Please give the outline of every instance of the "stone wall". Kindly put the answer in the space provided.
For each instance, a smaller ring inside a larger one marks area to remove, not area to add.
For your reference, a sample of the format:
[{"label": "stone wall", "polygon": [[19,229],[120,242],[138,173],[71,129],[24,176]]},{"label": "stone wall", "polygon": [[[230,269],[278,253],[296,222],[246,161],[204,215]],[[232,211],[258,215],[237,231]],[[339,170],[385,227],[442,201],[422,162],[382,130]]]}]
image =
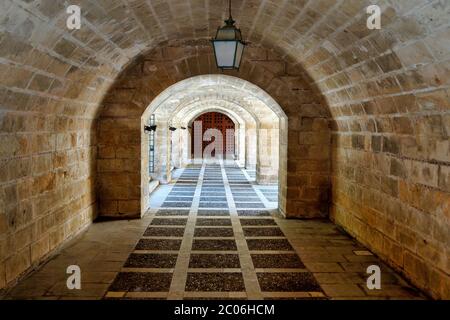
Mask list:
[{"label": "stone wall", "polygon": [[333,118],[332,169],[332,204],[331,216],[333,220],[387,261],[392,266],[401,271],[412,281],[435,297],[450,298],[450,219],[450,186],[449,182],[450,162],[450,71],[450,44],[449,21],[450,3],[446,1],[423,1],[419,11],[410,10],[417,5],[410,1],[396,1],[384,8],[382,32],[372,32],[365,28],[365,20],[349,21],[345,29],[357,33],[359,37],[349,39],[345,45],[341,39],[331,37],[328,45],[312,50],[305,59],[305,64],[326,98]]},{"label": "stone wall", "polygon": [[[109,85],[110,66],[93,70],[93,61],[87,62],[94,49],[90,48],[76,50],[72,43],[76,39],[58,28],[52,30],[48,23],[49,8],[42,8],[40,15],[31,15],[24,10],[20,1],[14,4],[9,0],[0,2],[1,29],[0,34],[0,289],[15,282],[19,276],[36,266],[68,240],[88,227],[96,215],[95,182],[95,161],[97,154],[95,128],[93,117],[102,93]],[[37,34],[44,35],[52,34],[53,40],[40,42]],[[55,1],[53,9],[60,7]]]}]

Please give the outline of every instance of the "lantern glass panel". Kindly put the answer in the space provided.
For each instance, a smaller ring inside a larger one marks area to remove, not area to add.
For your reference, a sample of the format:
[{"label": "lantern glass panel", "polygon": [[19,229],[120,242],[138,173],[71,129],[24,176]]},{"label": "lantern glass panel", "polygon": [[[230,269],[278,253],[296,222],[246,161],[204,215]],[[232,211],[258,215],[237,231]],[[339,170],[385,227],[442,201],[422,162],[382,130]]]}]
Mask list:
[{"label": "lantern glass panel", "polygon": [[214,48],[218,66],[220,68],[233,68],[235,63],[235,59],[237,42],[235,41],[223,41],[217,40],[215,41],[214,42]]},{"label": "lantern glass panel", "polygon": [[238,69],[239,69],[241,61],[243,55],[244,47],[245,47],[243,43],[242,42],[238,42],[237,44],[237,48],[236,53],[235,63],[234,67]]}]

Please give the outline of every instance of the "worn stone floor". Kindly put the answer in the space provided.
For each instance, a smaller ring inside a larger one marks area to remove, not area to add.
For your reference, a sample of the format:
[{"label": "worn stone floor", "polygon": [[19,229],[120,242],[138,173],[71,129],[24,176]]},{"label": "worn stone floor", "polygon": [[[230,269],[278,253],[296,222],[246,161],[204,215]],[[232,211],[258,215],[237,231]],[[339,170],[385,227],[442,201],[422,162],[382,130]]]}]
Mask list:
[{"label": "worn stone floor", "polygon": [[[94,224],[82,235],[70,243],[42,267],[23,280],[2,298],[9,299],[421,299],[426,298],[361,245],[341,231],[331,222],[323,220],[302,221],[298,220],[286,220],[276,214],[277,186],[258,186],[254,182],[254,172],[247,172],[237,167],[220,164],[204,164],[184,169],[174,184],[159,187],[152,199],[152,208],[141,220],[100,222]],[[69,290],[66,285],[66,268],[72,264],[81,267],[81,290]],[[381,290],[369,290],[366,286],[366,270],[369,265],[381,266]]]}]

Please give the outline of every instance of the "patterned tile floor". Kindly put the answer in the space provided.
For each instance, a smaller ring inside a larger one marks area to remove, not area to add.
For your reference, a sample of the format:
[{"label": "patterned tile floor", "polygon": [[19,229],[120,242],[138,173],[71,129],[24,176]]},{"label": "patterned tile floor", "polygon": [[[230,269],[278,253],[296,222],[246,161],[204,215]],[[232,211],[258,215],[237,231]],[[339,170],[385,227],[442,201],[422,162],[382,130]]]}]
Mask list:
[{"label": "patterned tile floor", "polygon": [[[233,299],[422,299],[422,295],[362,246],[341,232],[329,221],[300,221],[283,219],[276,215],[277,195],[277,186],[258,186],[253,183],[254,175],[233,166],[205,164],[186,168],[174,185],[160,187],[157,205],[142,220],[95,223],[81,238],[75,240],[41,268],[8,292],[4,298],[11,299]],[[382,290],[371,291],[366,288],[366,267],[377,263],[382,269]],[[65,282],[67,265],[80,265],[82,272],[82,289],[73,291],[67,289]]]}]

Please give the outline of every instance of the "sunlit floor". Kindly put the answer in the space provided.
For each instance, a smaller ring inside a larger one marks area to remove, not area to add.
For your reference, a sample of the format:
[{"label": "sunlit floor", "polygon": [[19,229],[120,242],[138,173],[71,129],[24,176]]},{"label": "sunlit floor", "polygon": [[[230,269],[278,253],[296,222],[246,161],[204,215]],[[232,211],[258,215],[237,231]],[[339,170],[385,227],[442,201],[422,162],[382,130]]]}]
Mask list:
[{"label": "sunlit floor", "polygon": [[[235,166],[213,165],[204,164],[176,172],[176,183],[159,187],[151,198],[151,209],[142,220],[102,222],[95,223],[86,233],[74,240],[46,264],[9,291],[5,298],[10,299],[257,299],[423,299],[422,295],[365,248],[326,220],[286,220],[276,214],[277,186],[259,186],[254,183],[254,172],[247,172]],[[381,266],[381,290],[369,290],[366,285],[366,270],[369,265]],[[81,290],[68,290],[66,268],[71,265],[78,265],[81,269]]]}]

